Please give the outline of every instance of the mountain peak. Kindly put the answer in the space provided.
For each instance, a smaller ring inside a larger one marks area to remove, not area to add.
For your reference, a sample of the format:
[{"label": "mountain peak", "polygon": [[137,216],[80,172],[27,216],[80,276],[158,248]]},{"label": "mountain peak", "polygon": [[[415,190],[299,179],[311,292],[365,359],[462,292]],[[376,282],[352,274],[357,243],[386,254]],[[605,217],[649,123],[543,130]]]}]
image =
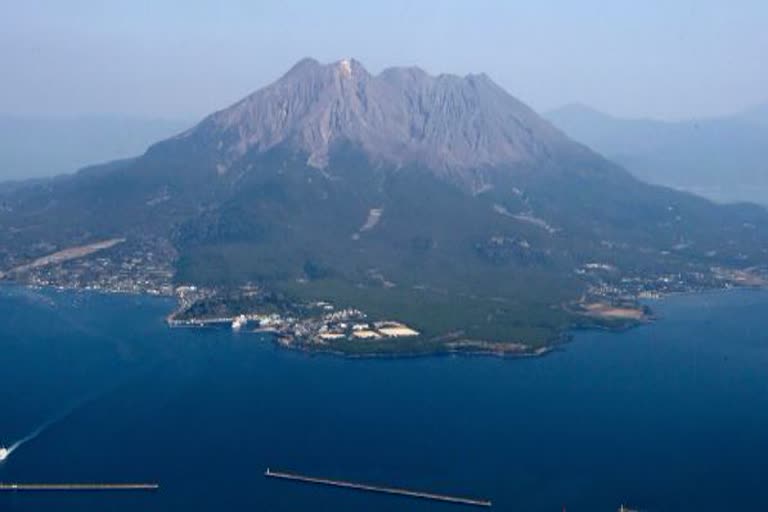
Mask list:
[{"label": "mountain peak", "polygon": [[350,59],[343,59],[337,63],[340,71],[342,75],[348,78],[352,76],[352,65]]},{"label": "mountain peak", "polygon": [[413,164],[442,173],[461,176],[466,169],[474,171],[500,167],[529,166],[546,160],[558,147],[572,143],[529,108],[511,96],[484,74],[461,76],[445,74],[434,76],[417,67],[393,67],[373,77],[359,61],[347,57],[327,65],[309,58],[300,61],[280,79],[228,108],[208,117],[196,130],[208,131],[207,139],[216,141],[220,173],[249,152],[263,152],[278,146],[284,146],[307,155],[308,165],[321,168],[328,165],[335,147],[342,143],[353,143],[373,160],[397,165]]},{"label": "mountain peak", "polygon": [[355,75],[362,75],[369,76],[368,72],[365,68],[362,63],[352,58],[345,58],[336,62],[335,65],[339,70],[343,77],[349,78]]},{"label": "mountain peak", "polygon": [[289,71],[282,77],[284,78],[292,75],[309,72],[310,70],[315,69],[321,66],[321,63],[313,58],[307,57],[300,60],[289,69]]}]

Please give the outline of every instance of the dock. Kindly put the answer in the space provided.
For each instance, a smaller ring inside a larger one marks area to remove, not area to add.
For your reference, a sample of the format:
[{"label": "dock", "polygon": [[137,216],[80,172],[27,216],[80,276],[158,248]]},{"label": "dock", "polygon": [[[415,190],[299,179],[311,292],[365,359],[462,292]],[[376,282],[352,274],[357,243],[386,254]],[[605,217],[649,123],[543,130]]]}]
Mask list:
[{"label": "dock", "polygon": [[153,491],[159,489],[158,483],[0,483],[0,492],[13,491]]},{"label": "dock", "polygon": [[265,477],[321,485],[351,489],[361,491],[403,496],[470,506],[490,508],[493,503],[489,500],[476,499],[429,492],[418,491],[395,487],[391,487],[375,485],[307,476],[293,473],[272,471],[268,467],[264,474]]}]

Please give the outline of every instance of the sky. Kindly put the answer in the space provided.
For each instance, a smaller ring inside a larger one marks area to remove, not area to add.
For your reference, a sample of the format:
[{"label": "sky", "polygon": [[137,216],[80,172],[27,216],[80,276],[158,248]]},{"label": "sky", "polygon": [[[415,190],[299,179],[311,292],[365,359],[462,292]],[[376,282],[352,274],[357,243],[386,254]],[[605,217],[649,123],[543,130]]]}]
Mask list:
[{"label": "sky", "polygon": [[417,65],[432,73],[486,73],[509,92],[541,112],[575,101],[621,117],[648,117],[668,120],[723,115],[768,101],[768,1],[651,0],[637,1],[614,0],[456,1],[447,0],[323,1],[182,0],[82,1],[0,0],[0,113],[27,116],[72,116],[112,114],[171,119],[195,119],[224,107],[276,79],[302,57],[310,56],[327,63],[347,57],[357,58],[372,74],[394,65]]}]

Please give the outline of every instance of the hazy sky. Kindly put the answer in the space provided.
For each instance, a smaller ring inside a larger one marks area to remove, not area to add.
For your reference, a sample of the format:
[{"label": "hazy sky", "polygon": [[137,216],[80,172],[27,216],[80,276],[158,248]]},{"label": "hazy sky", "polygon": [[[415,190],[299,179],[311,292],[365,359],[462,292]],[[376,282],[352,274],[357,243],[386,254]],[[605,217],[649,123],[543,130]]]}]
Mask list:
[{"label": "hazy sky", "polygon": [[560,0],[504,1],[332,1],[223,1],[70,1],[0,0],[0,113],[73,115],[107,113],[176,118],[195,118],[229,104],[278,77],[300,58],[308,55],[326,63],[351,55],[375,73],[390,65],[418,65],[433,73],[485,72],[514,95],[541,111],[577,100],[616,115],[678,118],[728,113],[768,100],[768,1],[663,0],[623,1]]}]

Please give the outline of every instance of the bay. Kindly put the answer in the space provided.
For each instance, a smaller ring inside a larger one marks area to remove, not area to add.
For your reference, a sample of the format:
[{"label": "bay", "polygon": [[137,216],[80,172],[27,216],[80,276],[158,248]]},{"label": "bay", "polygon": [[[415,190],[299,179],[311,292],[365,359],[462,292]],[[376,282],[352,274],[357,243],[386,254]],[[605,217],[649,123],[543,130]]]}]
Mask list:
[{"label": "bay", "polygon": [[9,445],[40,429],[38,434],[17,448],[0,467],[0,482],[154,481],[162,487],[151,493],[0,494],[0,511],[166,511],[251,510],[288,511],[321,510],[424,511],[457,509],[451,505],[264,479],[265,468],[492,499],[494,510],[555,511],[613,511],[622,503],[651,511],[679,510],[720,511],[738,508],[768,508],[768,459],[768,292],[743,290],[674,297],[651,304],[661,318],[653,324],[622,333],[580,331],[560,350],[543,358],[441,357],[355,360],[289,351],[275,346],[267,336],[223,330],[168,329],[162,319],[174,305],[166,299],[52,291],[0,286],[0,442]]}]

